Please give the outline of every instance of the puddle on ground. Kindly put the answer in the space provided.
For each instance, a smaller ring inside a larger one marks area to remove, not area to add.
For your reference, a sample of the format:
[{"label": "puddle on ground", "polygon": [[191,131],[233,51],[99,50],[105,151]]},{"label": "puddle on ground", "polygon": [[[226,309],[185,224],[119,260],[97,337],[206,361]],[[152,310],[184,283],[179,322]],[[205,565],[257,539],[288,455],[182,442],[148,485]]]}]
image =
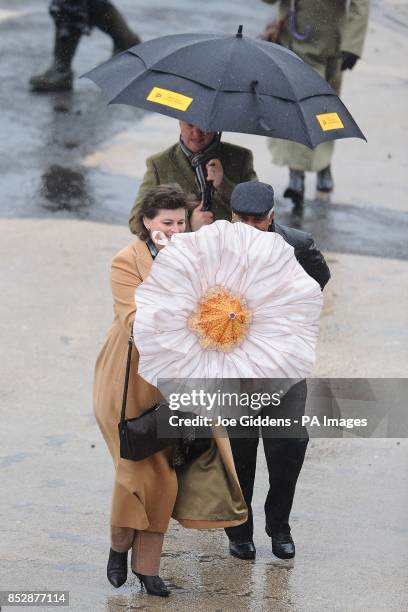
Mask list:
[{"label": "puddle on ground", "polygon": [[57,165],[51,165],[41,178],[41,183],[40,192],[45,200],[43,207],[53,212],[65,210],[70,211],[75,211],[91,206],[92,200],[88,192],[88,187],[84,172]]}]

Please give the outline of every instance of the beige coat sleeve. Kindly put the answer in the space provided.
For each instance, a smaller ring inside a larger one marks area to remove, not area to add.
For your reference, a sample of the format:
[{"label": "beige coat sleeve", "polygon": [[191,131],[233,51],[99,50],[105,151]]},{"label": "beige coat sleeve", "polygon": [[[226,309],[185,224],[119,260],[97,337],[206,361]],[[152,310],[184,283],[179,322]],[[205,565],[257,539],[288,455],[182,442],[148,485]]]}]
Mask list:
[{"label": "beige coat sleeve", "polygon": [[136,211],[138,207],[143,199],[146,193],[149,189],[159,185],[159,178],[157,170],[152,158],[148,158],[146,161],[147,168],[141,184],[134,204],[130,214],[129,223],[129,227],[132,233],[136,233],[135,220]]},{"label": "beige coat sleeve", "polygon": [[141,284],[143,280],[138,268],[135,259],[122,252],[115,256],[112,262],[111,275],[111,287],[114,300],[114,310],[118,318],[126,333],[130,335],[136,311],[135,296],[135,290]]},{"label": "beige coat sleeve", "polygon": [[341,51],[347,51],[361,57],[363,49],[365,36],[367,30],[369,14],[369,6],[370,0],[350,0],[349,6],[341,35]]}]

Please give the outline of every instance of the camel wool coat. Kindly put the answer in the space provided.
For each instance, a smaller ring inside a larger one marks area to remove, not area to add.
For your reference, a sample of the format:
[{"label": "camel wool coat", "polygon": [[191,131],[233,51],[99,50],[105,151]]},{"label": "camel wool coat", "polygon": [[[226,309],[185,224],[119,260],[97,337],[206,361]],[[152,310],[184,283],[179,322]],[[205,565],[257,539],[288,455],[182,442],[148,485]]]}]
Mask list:
[{"label": "camel wool coat", "polygon": [[[118,427],[120,416],[128,343],[136,310],[135,297],[135,288],[147,278],[153,262],[150,252],[144,241],[138,239],[118,253],[112,261],[111,284],[114,301],[114,320],[106,341],[97,359],[94,376],[94,410],[97,421],[114,461],[115,475],[111,513],[111,525],[164,533],[172,516],[185,526],[195,528],[207,528],[233,526],[246,522],[247,510],[238,481],[228,438],[215,436],[210,448],[183,469],[175,471],[169,464],[169,450],[159,452],[141,461],[135,462],[120,458]],[[132,356],[126,412],[127,419],[138,416],[160,400],[159,391],[137,374],[138,364],[138,352],[134,346]]]}]

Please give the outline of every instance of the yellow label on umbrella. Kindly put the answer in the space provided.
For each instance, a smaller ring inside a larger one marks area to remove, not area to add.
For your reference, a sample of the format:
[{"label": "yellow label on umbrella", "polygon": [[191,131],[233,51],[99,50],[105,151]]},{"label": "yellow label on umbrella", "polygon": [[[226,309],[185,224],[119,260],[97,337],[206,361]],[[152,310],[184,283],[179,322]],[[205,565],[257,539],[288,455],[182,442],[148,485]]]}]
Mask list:
[{"label": "yellow label on umbrella", "polygon": [[316,117],[323,131],[327,131],[335,129],[343,129],[344,127],[343,123],[340,118],[338,114],[334,112],[335,113],[328,113],[316,115]]},{"label": "yellow label on umbrella", "polygon": [[188,109],[193,100],[194,99],[184,95],[170,90],[164,89],[158,87],[154,87],[150,92],[146,99],[151,102],[153,102],[167,106],[175,109],[184,111]]}]

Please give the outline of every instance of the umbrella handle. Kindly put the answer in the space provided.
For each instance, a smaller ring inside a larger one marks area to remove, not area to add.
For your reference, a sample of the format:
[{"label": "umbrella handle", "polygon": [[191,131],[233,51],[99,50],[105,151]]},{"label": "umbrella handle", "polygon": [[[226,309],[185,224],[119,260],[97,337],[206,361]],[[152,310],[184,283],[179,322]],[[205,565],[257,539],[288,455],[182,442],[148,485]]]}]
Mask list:
[{"label": "umbrella handle", "polygon": [[206,204],[204,201],[202,208],[203,211],[212,211],[212,203],[210,199]]},{"label": "umbrella handle", "polygon": [[[205,170],[205,188],[201,191],[201,196],[203,204],[202,209],[204,211],[212,211],[212,206],[213,186],[211,182],[207,181],[207,175]],[[213,142],[217,149],[220,143],[222,132],[218,131]],[[208,161],[216,154],[212,152],[210,157],[205,157],[205,150],[202,159],[201,157],[200,164],[203,165],[207,161]]]},{"label": "umbrella handle", "polygon": [[307,40],[310,36],[312,31],[312,27],[308,24],[306,25],[303,33],[297,32],[297,26],[296,13],[293,9],[289,14],[289,29],[288,27],[290,33],[294,39],[299,41],[303,41]]}]

